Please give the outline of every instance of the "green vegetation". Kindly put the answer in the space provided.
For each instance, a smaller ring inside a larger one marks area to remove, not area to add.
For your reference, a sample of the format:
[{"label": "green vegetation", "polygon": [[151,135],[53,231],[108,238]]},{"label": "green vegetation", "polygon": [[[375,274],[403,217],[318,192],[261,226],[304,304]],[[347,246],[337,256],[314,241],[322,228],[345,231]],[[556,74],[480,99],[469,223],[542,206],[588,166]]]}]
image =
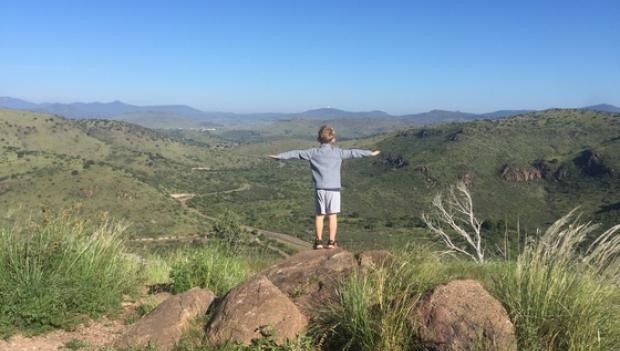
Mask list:
[{"label": "green vegetation", "polygon": [[527,246],[511,270],[506,271],[505,275],[495,278],[495,288],[498,296],[505,304],[517,329],[517,334],[522,349],[569,350],[609,350],[620,344],[620,327],[617,322],[620,315],[620,291],[617,284],[620,280],[620,237],[618,235],[619,225],[600,236],[600,240],[591,245],[584,253],[582,246],[588,234],[594,230],[597,226],[573,221],[570,214],[553,224],[538,242]]},{"label": "green vegetation", "polygon": [[[309,171],[305,162],[275,162],[264,159],[266,154],[296,148],[313,147],[317,120],[296,132],[287,134],[272,126],[265,125],[274,135],[256,144],[247,139],[230,142],[211,132],[196,130],[155,131],[120,121],[85,120],[79,121],[20,111],[0,110],[0,222],[9,223],[29,215],[40,215],[40,207],[51,209],[78,207],[85,216],[105,212],[133,223],[126,233],[135,236],[206,234],[212,230],[211,225],[181,206],[169,196],[174,193],[196,193],[186,204],[214,217],[229,210],[238,214],[243,224],[291,234],[310,241],[313,207]],[[343,211],[340,224],[340,243],[351,249],[400,246],[414,238],[428,240],[420,215],[428,208],[432,195],[459,179],[469,180],[485,230],[501,239],[506,225],[513,227],[518,223],[528,233],[544,226],[579,203],[587,217],[609,225],[620,220],[617,194],[620,190],[620,182],[615,170],[620,169],[620,120],[616,114],[576,110],[549,110],[501,120],[485,120],[429,126],[361,139],[338,141],[342,147],[380,148],[383,154],[376,159],[345,161],[343,171]],[[535,175],[528,181],[503,180],[504,167]],[[348,126],[336,124],[340,139],[346,136]],[[246,184],[250,187],[243,191],[229,192]],[[230,130],[250,128],[239,123]]]},{"label": "green vegetation", "polygon": [[89,223],[75,219],[61,217],[49,219],[40,224],[33,224],[24,228],[4,228],[0,230],[0,298],[3,302],[0,306],[0,330],[3,335],[11,334],[16,328],[28,334],[60,327],[67,328],[80,321],[78,316],[85,315],[93,317],[112,312],[119,306],[123,294],[133,293],[139,282],[139,262],[124,249],[122,236],[125,228],[122,224],[106,221],[100,224]]},{"label": "green vegetation", "polygon": [[172,280],[173,292],[177,293],[188,290],[193,287],[198,286],[209,289],[217,295],[221,295],[234,286],[245,280],[252,269],[243,263],[239,258],[230,254],[226,254],[227,250],[224,245],[223,247],[206,246],[201,248],[190,250],[183,255],[182,259],[177,260],[171,267],[170,275]]},{"label": "green vegetation", "polygon": [[[396,253],[394,259],[374,269],[353,272],[339,287],[339,299],[315,311],[309,334],[279,346],[268,336],[254,341],[251,346],[226,345],[215,349],[206,345],[201,335],[209,316],[199,317],[178,346],[176,350],[249,350],[303,351],[316,349],[319,345],[326,350],[418,350],[419,346],[411,315],[420,298],[435,286],[461,277],[479,280],[506,307],[515,326],[520,350],[607,350],[620,342],[617,320],[620,315],[620,291],[617,284],[620,270],[618,226],[603,233],[590,245],[584,246],[587,239],[595,234],[596,225],[578,223],[570,214],[552,225],[540,239],[533,238],[515,261],[495,258],[482,265],[456,257],[438,255],[439,247],[412,243]],[[243,241],[230,246],[225,237],[207,244],[196,243],[143,253],[143,260],[127,250],[121,237],[124,227],[104,219],[98,222],[87,223],[71,217],[62,216],[0,232],[0,296],[3,300],[1,324],[3,335],[9,335],[18,329],[26,334],[37,333],[50,328],[74,326],[85,315],[93,317],[114,312],[118,308],[123,294],[132,293],[139,284],[171,284],[172,290],[178,292],[197,286],[207,287],[220,296],[249,275],[273,263],[276,258],[265,248]],[[215,226],[224,232],[242,230],[232,215],[223,217]],[[131,323],[156,307],[146,299],[126,323]],[[85,345],[78,340],[71,340],[65,347],[77,349]]]},{"label": "green vegetation", "polygon": [[620,316],[620,290],[617,286],[620,248],[617,233],[620,227],[608,232],[586,252],[578,249],[594,226],[574,221],[569,214],[555,223],[540,240],[532,241],[518,258],[516,263],[511,261],[497,261],[481,264],[437,256],[431,248],[411,246],[400,252],[395,261],[370,272],[353,274],[341,287],[339,301],[318,312],[313,328],[313,335],[330,349],[369,350],[418,350],[415,331],[411,326],[410,312],[415,304],[426,291],[439,284],[458,278],[470,278],[480,280],[486,288],[505,305],[516,328],[519,350],[610,350],[620,343],[620,328],[617,321]]},{"label": "green vegetation", "polygon": [[[339,143],[344,147],[378,148],[383,151],[379,158],[345,161],[343,168],[343,209],[339,231],[340,243],[351,249],[374,247],[397,247],[411,240],[426,240],[427,236],[420,219],[421,212],[427,211],[433,195],[459,179],[467,180],[474,194],[475,209],[484,223],[484,230],[491,233],[497,241],[502,240],[506,226],[516,227],[518,223],[523,232],[531,233],[546,226],[579,203],[586,217],[608,226],[620,222],[620,214],[617,195],[620,191],[620,178],[614,170],[620,169],[620,116],[616,114],[576,110],[549,110],[506,119],[474,121],[422,127],[385,135]],[[315,143],[309,140],[278,140],[232,148],[230,152],[257,157],[256,165],[250,169],[220,171],[212,176],[229,179],[232,187],[242,183],[251,184],[251,191],[231,193],[201,194],[188,203],[191,207],[218,213],[228,210],[238,213],[246,224],[293,234],[304,239],[311,239],[311,220],[313,209],[309,169],[305,161],[277,162],[257,159],[266,154],[296,148],[312,147]],[[504,166],[534,174],[530,181],[515,181],[501,177]]]},{"label": "green vegetation", "polygon": [[41,216],[41,209],[53,211],[76,207],[86,216],[107,212],[116,218],[122,218],[133,224],[126,233],[135,236],[156,236],[172,232],[178,235],[199,233],[208,231],[210,226],[184,210],[170,197],[171,193],[200,191],[213,192],[228,186],[219,180],[209,181],[199,169],[225,168],[232,169],[252,164],[245,158],[226,154],[216,147],[208,149],[204,144],[190,142],[178,136],[167,136],[161,133],[119,121],[87,120],[67,120],[59,117],[22,111],[0,110],[0,223],[9,224],[29,216]]},{"label": "green vegetation", "polygon": [[417,124],[411,120],[396,118],[357,118],[335,119],[299,119],[295,118],[275,121],[257,122],[252,122],[244,124],[235,124],[219,127],[213,134],[230,141],[242,143],[261,143],[292,139],[300,139],[308,141],[315,141],[318,126],[325,124],[333,125],[337,131],[338,138],[342,140],[364,138],[379,134],[393,132],[400,129],[409,128]]},{"label": "green vegetation", "polygon": [[77,339],[73,339],[66,343],[65,343],[64,347],[69,350],[77,350],[82,349],[88,347],[88,343],[85,342]]}]

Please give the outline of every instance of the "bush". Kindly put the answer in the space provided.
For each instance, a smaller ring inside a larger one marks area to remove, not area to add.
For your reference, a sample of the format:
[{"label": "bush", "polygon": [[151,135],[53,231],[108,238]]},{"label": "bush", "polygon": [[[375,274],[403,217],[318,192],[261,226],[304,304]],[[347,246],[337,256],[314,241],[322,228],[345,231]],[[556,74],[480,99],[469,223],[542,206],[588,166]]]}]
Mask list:
[{"label": "bush", "polygon": [[225,245],[227,250],[234,250],[237,246],[245,241],[245,236],[241,226],[239,216],[230,211],[226,211],[221,218],[217,220],[213,227],[214,233],[214,237],[220,239]]},{"label": "bush", "polygon": [[189,249],[187,253],[182,255],[176,259],[171,268],[170,275],[173,286],[173,292],[177,293],[189,290],[193,287],[197,287],[207,288],[217,295],[224,293],[234,286],[245,280],[251,271],[247,264],[238,257],[235,257],[224,245],[209,245],[201,247]]},{"label": "bush", "polygon": [[26,228],[0,228],[0,328],[0,334],[7,335],[18,329],[27,334],[37,333],[55,327],[69,327],[78,322],[80,316],[87,315],[93,317],[112,311],[120,306],[122,295],[134,292],[139,282],[138,274],[139,264],[125,250],[122,238],[125,228],[122,224],[107,221],[99,225],[92,225],[84,221],[59,215],[41,224],[32,223]]}]

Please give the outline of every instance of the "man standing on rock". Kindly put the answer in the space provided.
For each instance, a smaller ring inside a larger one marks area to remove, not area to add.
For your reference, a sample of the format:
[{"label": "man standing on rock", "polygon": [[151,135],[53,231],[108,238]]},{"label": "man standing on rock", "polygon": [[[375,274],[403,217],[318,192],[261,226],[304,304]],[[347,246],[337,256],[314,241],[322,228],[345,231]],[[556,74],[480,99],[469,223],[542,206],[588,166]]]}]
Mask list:
[{"label": "man standing on rock", "polygon": [[340,211],[341,165],[343,159],[358,158],[380,155],[380,150],[342,149],[335,146],[336,138],[335,131],[332,127],[324,125],[319,130],[318,135],[319,147],[305,150],[294,150],[267,157],[276,160],[300,159],[310,161],[315,197],[315,227],[316,235],[314,249],[323,249],[322,236],[325,216],[327,216],[329,225],[329,240],[326,248],[331,249],[336,247],[337,215]]}]

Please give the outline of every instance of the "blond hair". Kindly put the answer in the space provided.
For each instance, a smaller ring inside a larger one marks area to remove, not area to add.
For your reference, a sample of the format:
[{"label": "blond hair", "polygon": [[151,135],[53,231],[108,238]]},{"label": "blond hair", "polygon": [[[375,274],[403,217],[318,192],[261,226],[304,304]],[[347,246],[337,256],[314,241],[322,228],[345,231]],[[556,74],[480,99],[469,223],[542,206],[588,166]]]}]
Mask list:
[{"label": "blond hair", "polygon": [[317,140],[321,143],[324,144],[331,143],[335,141],[335,132],[334,128],[331,127],[326,125],[322,125],[324,126],[321,126],[318,132],[318,136]]}]

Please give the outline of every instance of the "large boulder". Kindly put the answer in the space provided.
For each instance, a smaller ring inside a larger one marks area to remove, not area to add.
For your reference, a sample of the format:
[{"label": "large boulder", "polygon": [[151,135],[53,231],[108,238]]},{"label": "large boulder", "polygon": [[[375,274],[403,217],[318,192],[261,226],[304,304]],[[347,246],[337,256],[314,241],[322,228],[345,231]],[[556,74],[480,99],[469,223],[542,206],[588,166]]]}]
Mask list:
[{"label": "large boulder", "polygon": [[358,265],[352,254],[341,249],[325,249],[301,252],[276,265],[269,268],[262,273],[285,294],[292,299],[295,304],[304,310],[310,309],[314,304],[318,304],[336,296],[337,283],[352,271]]},{"label": "large boulder", "polygon": [[165,300],[152,311],[133,325],[116,341],[115,346],[119,348],[144,347],[150,344],[154,346],[161,351],[171,350],[174,345],[180,338],[192,319],[201,314],[205,313],[216,296],[208,289],[194,288],[186,292],[172,296]]},{"label": "large boulder", "polygon": [[504,307],[483,288],[477,281],[469,280],[457,280],[436,288],[422,300],[418,308],[415,312],[415,317],[419,332],[420,340],[426,348],[439,351],[474,350],[490,350],[507,351],[516,350],[516,341],[514,333],[514,327],[510,320]]},{"label": "large boulder", "polygon": [[207,328],[207,337],[210,343],[217,345],[227,342],[237,342],[247,345],[254,339],[264,336],[271,336],[276,342],[281,343],[288,339],[292,339],[305,330],[308,322],[306,318],[292,301],[284,294],[263,275],[259,274],[255,276],[248,281],[234,288],[226,295],[216,311],[214,318]]}]

